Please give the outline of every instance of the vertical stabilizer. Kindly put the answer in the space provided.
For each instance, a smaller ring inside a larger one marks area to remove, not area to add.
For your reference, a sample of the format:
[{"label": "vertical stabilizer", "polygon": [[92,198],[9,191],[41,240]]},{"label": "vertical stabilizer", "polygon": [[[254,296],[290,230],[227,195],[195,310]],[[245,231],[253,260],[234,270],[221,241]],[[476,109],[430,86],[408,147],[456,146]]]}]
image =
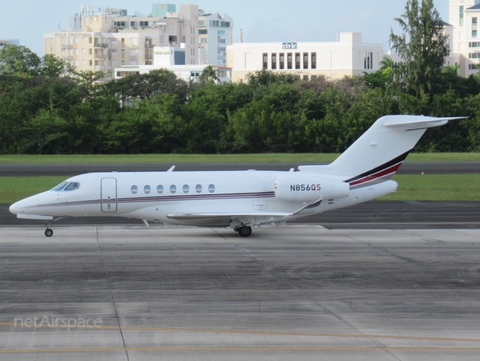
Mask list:
[{"label": "vertical stabilizer", "polygon": [[425,132],[427,128],[441,126],[447,124],[449,120],[464,119],[464,117],[446,118],[404,115],[389,115],[379,119],[343,153],[332,163],[326,166],[300,166],[299,171],[319,171],[328,174],[344,176],[352,187],[374,179],[384,179],[394,174]]}]

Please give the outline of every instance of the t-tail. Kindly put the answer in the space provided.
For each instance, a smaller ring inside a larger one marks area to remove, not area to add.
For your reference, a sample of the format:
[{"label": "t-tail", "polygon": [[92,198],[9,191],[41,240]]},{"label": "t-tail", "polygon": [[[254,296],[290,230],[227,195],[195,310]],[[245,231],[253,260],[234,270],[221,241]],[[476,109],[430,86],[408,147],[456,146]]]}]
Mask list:
[{"label": "t-tail", "polygon": [[431,117],[411,115],[390,115],[379,118],[368,130],[331,164],[322,166],[300,166],[298,170],[309,172],[319,172],[323,174],[335,175],[340,177],[353,189],[379,183],[390,179],[400,167],[405,159],[428,128],[441,126],[447,124],[449,120],[465,119],[465,117]]}]

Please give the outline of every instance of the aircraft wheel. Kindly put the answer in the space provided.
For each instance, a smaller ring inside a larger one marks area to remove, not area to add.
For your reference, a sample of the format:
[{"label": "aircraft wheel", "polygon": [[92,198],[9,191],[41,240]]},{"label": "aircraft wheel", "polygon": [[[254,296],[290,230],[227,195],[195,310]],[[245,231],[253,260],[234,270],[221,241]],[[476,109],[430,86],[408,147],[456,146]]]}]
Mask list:
[{"label": "aircraft wheel", "polygon": [[48,229],[45,230],[45,236],[47,237],[51,237],[53,234],[53,230],[48,228]]},{"label": "aircraft wheel", "polygon": [[247,237],[251,235],[252,233],[252,228],[249,226],[243,226],[238,229],[238,233],[243,237]]}]

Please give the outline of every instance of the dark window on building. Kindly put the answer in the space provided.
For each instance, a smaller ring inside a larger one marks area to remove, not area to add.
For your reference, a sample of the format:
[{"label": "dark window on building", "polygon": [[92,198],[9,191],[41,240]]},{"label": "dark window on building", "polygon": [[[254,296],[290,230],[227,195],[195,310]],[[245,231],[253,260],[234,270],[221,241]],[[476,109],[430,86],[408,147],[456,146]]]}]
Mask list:
[{"label": "dark window on building", "polygon": [[279,69],[284,69],[285,55],[284,53],[280,53],[279,56]]},{"label": "dark window on building", "polygon": [[303,69],[308,69],[308,53],[303,53]]},{"label": "dark window on building", "polygon": [[364,55],[364,69],[369,70],[373,69],[373,52],[365,52]]},{"label": "dark window on building", "polygon": [[301,54],[299,53],[295,53],[295,69],[301,69]]},{"label": "dark window on building", "polygon": [[263,53],[263,69],[268,69],[268,55],[267,53]]},{"label": "dark window on building", "polygon": [[271,69],[273,70],[277,69],[277,55],[276,53],[272,53],[271,64]]},{"label": "dark window on building", "polygon": [[292,53],[287,53],[287,69],[292,69],[293,63],[292,65],[293,61],[293,57]]},{"label": "dark window on building", "polygon": [[316,69],[317,65],[317,60],[316,53],[311,53],[311,69]]}]

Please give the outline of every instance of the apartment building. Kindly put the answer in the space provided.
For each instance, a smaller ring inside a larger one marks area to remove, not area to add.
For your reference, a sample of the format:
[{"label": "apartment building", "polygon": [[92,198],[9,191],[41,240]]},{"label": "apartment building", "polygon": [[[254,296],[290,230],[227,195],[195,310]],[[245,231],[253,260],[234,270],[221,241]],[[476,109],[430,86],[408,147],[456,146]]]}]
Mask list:
[{"label": "apartment building", "polygon": [[247,74],[263,69],[278,72],[290,73],[302,79],[307,80],[323,75],[331,79],[338,79],[346,76],[361,75],[365,72],[373,72],[379,69],[379,63],[383,57],[383,43],[364,43],[360,33],[345,32],[339,34],[338,42],[294,42],[272,43],[236,43],[227,47],[227,66],[232,69],[232,82],[241,81],[246,79]]},{"label": "apartment building", "polygon": [[449,0],[449,25],[452,27],[449,33],[450,39],[450,44],[452,63],[460,66],[459,72],[461,76],[467,77],[478,72],[478,67],[480,64],[480,34],[478,26],[480,15],[480,0]]},{"label": "apartment building", "polygon": [[[138,14],[129,16],[126,10],[109,8],[101,9],[82,7],[81,12],[75,15],[69,22],[69,30],[59,31],[44,35],[44,44],[45,54],[53,54],[73,64],[78,70],[87,71],[102,71],[113,74],[114,68],[126,65],[153,65],[153,47],[158,46],[168,46],[185,48],[185,64],[198,64],[199,47],[198,42],[198,15],[199,11],[197,5],[180,5],[179,13],[168,11],[174,9],[171,4],[166,4],[165,9],[155,3],[152,11],[162,17],[145,16]],[[165,10],[163,14],[160,10]]]},{"label": "apartment building", "polygon": [[200,59],[200,63],[205,64],[210,64],[216,66],[227,66],[227,47],[233,43],[233,19],[227,15],[221,15],[218,13],[207,13],[200,9],[199,14],[198,26],[199,30]]}]

